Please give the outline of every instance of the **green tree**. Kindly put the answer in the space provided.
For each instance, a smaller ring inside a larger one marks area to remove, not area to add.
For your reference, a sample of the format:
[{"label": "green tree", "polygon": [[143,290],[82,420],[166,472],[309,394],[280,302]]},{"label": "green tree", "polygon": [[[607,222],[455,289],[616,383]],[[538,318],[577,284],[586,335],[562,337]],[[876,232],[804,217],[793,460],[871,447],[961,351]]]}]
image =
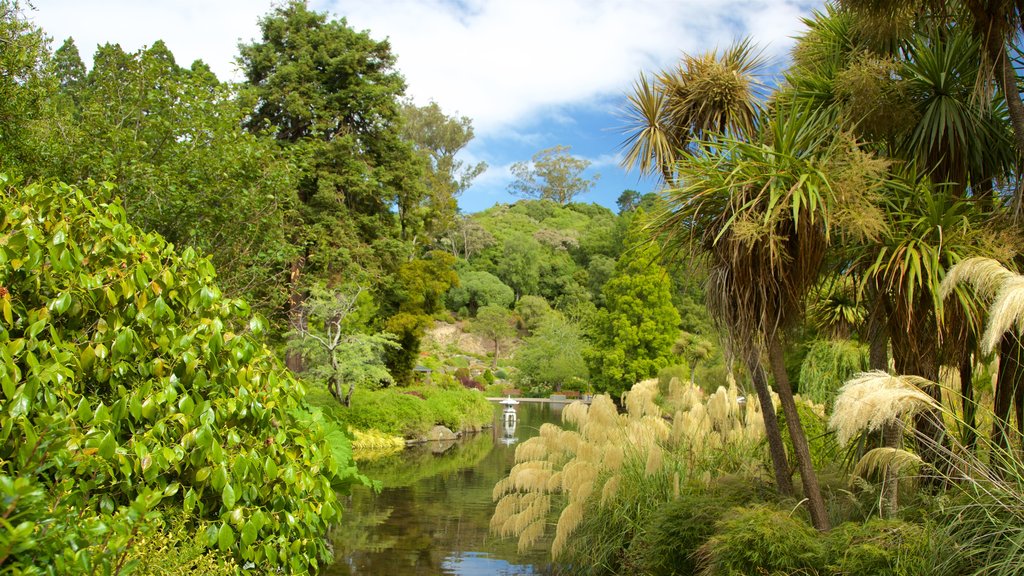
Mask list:
[{"label": "green tree", "polygon": [[396,381],[402,384],[411,382],[413,369],[419,356],[421,339],[426,329],[432,322],[432,315],[443,310],[445,296],[453,286],[458,286],[459,278],[454,269],[455,258],[446,252],[432,251],[424,257],[403,263],[391,280],[390,285],[385,287],[384,302],[386,319],[383,325],[386,331],[396,335],[400,346],[387,354],[387,365]]},{"label": "green tree", "polygon": [[636,382],[656,376],[659,370],[673,362],[672,348],[679,332],[679,315],[671,302],[670,281],[663,268],[654,261],[655,255],[651,250],[627,251],[618,262],[615,273],[604,287],[605,308],[598,312],[592,332],[592,351],[587,354],[587,363],[596,390],[618,397]]},{"label": "green tree", "polygon": [[514,318],[511,312],[506,308],[491,305],[482,307],[470,325],[471,331],[482,336],[493,344],[493,351],[492,368],[496,369],[502,346],[515,335]]},{"label": "green tree", "polygon": [[183,513],[201,542],[261,571],[307,574],[329,558],[325,535],[340,513],[336,490],[358,480],[346,435],[307,410],[302,383],[295,381],[260,337],[266,325],[243,301],[222,297],[211,262],[187,248],[179,254],[163,238],[130,225],[122,208],[109,200],[109,185],[86,191],[61,184],[18,186],[0,175],[0,239],[0,389],[4,398],[0,412],[0,492],[6,505],[0,533],[0,566],[5,572],[36,573],[41,564],[60,574],[129,571],[126,558],[137,539],[152,531],[162,513]]},{"label": "green tree", "polygon": [[23,164],[31,160],[31,152],[26,144],[29,119],[37,117],[39,102],[45,93],[42,80],[44,76],[44,65],[48,56],[48,41],[42,30],[32,24],[24,15],[25,6],[18,0],[0,0],[0,74],[0,167]]},{"label": "green tree", "polygon": [[[299,163],[299,175],[296,187],[297,208],[288,224],[288,240],[294,250],[287,276],[291,325],[300,317],[307,284],[335,282],[338,278],[361,280],[362,269],[368,278],[392,275],[409,255],[389,241],[408,232],[413,206],[418,206],[424,194],[423,177],[424,164],[401,134],[401,100],[405,87],[388,42],[373,40],[367,32],[356,32],[343,20],[329,20],[326,14],[310,10],[305,1],[293,0],[278,6],[260,20],[260,40],[240,46],[239,66],[247,79],[240,95],[252,107],[246,126],[253,132],[269,131]],[[397,221],[390,207],[399,205],[401,213]],[[302,366],[294,356],[290,363],[294,369]]]},{"label": "green tree", "polygon": [[559,314],[548,314],[531,336],[516,350],[514,362],[519,371],[517,378],[522,382],[534,385],[541,384],[553,386],[557,392],[568,386],[580,387],[587,382],[588,372],[585,357],[587,346],[579,327]]},{"label": "green tree", "polygon": [[408,102],[403,105],[403,134],[413,145],[418,154],[430,165],[425,174],[426,196],[418,209],[424,222],[425,231],[435,243],[457,225],[457,199],[487,167],[485,161],[470,165],[456,157],[474,137],[471,118],[465,117],[448,117],[436,102],[421,107]]},{"label": "green tree", "polygon": [[459,282],[457,286],[452,287],[449,291],[447,297],[448,307],[456,312],[465,307],[470,316],[475,316],[480,307],[493,305],[507,308],[511,306],[515,297],[514,291],[491,273],[484,271],[475,271],[472,270],[458,273]]},{"label": "green tree", "polygon": [[339,402],[348,407],[357,384],[395,383],[384,362],[384,352],[389,348],[398,348],[394,336],[387,333],[366,333],[366,325],[372,315],[372,299],[364,287],[356,286],[336,290],[314,289],[305,304],[306,321],[300,323],[291,334],[290,346],[300,349],[313,366],[309,371],[312,378],[322,381]]},{"label": "green tree", "polygon": [[570,155],[571,147],[560,145],[537,152],[530,163],[520,162],[513,164],[510,170],[514,180],[509,186],[509,192],[527,198],[550,199],[562,205],[572,202],[575,197],[587,193],[595,184],[600,175],[586,178],[581,174],[591,165],[590,161]]},{"label": "green tree", "polygon": [[532,294],[537,292],[540,280],[541,261],[543,257],[543,251],[540,244],[531,236],[521,233],[512,234],[505,242],[502,253],[496,264],[495,274],[506,284],[514,290],[516,300],[526,294]]}]

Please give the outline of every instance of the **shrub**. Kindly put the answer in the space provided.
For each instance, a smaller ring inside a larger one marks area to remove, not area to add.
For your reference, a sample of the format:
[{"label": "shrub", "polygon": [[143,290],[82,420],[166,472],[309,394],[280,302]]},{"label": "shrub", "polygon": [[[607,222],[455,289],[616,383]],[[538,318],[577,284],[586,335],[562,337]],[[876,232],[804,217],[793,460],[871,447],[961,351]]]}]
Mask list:
[{"label": "shrub", "polygon": [[824,563],[826,549],[821,536],[807,522],[797,517],[788,509],[780,509],[770,505],[759,504],[744,508],[736,508],[727,513],[715,526],[715,533],[699,550],[699,560],[705,575],[712,576],[726,576],[754,574],[818,574]]},{"label": "shrub", "polygon": [[0,532],[3,570],[16,572],[44,564],[59,573],[114,571],[137,536],[148,534],[163,510],[184,510],[192,528],[207,524],[206,543],[265,572],[308,572],[329,556],[323,535],[340,514],[335,489],[358,480],[345,436],[305,408],[303,389],[259,338],[264,322],[251,316],[246,302],[221,297],[210,262],[187,249],[179,256],[161,237],[134,229],[119,206],[104,201],[106,189],[90,190],[97,202],[78,189],[61,184],[9,188],[0,201],[0,382],[4,400],[0,405],[0,496],[9,508]]},{"label": "shrub", "polygon": [[667,395],[669,391],[669,384],[674,377],[682,383],[688,382],[690,378],[689,368],[684,365],[671,365],[663,368],[659,371],[657,376],[659,384],[659,392],[663,395]]},{"label": "shrub", "polygon": [[159,524],[153,534],[140,537],[134,541],[127,556],[125,567],[134,576],[163,576],[167,574],[174,574],[184,576],[227,576],[236,574],[237,568],[232,558],[222,552],[208,549],[197,535],[204,533],[208,526],[200,524],[197,529],[192,527],[187,516],[179,511],[171,514]]},{"label": "shrub", "polygon": [[868,346],[852,340],[817,340],[811,346],[800,368],[800,395],[831,408],[840,387],[856,373],[869,370]]},{"label": "shrub", "polygon": [[428,431],[435,424],[422,399],[409,394],[397,387],[373,391],[356,389],[350,408],[344,410],[344,420],[352,427],[361,430],[375,429],[386,434],[407,437],[419,436]]},{"label": "shrub", "polygon": [[643,537],[641,545],[636,547],[640,555],[637,562],[642,568],[643,573],[653,576],[687,576],[697,573],[696,551],[714,534],[715,525],[732,507],[749,503],[756,493],[751,487],[744,485],[735,489],[710,491],[701,486],[691,486],[677,498],[663,505],[652,517],[649,529]]},{"label": "shrub", "polygon": [[829,535],[830,558],[829,569],[838,576],[851,576],[869,574],[876,576],[914,576],[934,573],[937,550],[932,546],[935,539],[928,526],[915,524],[900,520],[885,520],[876,518],[863,523],[855,522],[845,523],[835,528]]}]

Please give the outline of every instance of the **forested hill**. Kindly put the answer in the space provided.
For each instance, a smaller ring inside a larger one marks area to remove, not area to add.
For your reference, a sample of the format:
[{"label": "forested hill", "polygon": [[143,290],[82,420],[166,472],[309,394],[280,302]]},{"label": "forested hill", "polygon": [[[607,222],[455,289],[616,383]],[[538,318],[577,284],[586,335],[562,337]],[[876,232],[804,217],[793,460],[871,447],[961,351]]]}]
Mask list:
[{"label": "forested hill", "polygon": [[[72,38],[55,47],[25,16],[23,4],[4,1],[2,68],[9,72],[0,79],[0,160],[4,172],[23,182],[57,180],[71,184],[108,182],[132,225],[158,233],[177,247],[211,255],[224,294],[242,298],[270,321],[272,336],[295,371],[321,361],[316,350],[284,350],[288,334],[303,335],[320,321],[309,297],[354,303],[343,328],[346,333],[390,340],[363,351],[397,383],[410,382],[425,331],[436,320],[474,320],[480,307],[498,305],[527,337],[541,325],[536,309],[552,309],[590,344],[599,341],[598,312],[607,306],[609,280],[625,273],[626,263],[652,259],[623,255],[636,214],[652,208],[655,198],[626,190],[620,199],[620,216],[603,207],[572,201],[594,183],[579,177],[588,164],[556,146],[513,168],[515,192],[531,199],[469,215],[458,213],[457,198],[486,166],[464,164],[456,156],[474,137],[470,118],[448,116],[438,105],[415,106],[405,96],[405,84],[390,45],[296,1],[278,6],[260,20],[260,38],[239,46],[238,62],[245,79],[237,84],[221,82],[201,60],[183,66],[160,40],[133,54],[109,44],[98,49],[88,70]],[[694,279],[675,270],[673,285],[653,262],[642,271],[664,285],[683,318],[680,326],[669,315],[661,337],[670,349],[679,329],[701,334],[709,332]],[[614,367],[615,390],[676,360],[661,342],[647,354],[657,360],[640,368]],[[605,347],[637,346],[608,336]],[[584,379],[586,371],[579,363],[567,372]],[[349,377],[379,378],[372,369]],[[607,373],[597,354],[589,364]]]}]

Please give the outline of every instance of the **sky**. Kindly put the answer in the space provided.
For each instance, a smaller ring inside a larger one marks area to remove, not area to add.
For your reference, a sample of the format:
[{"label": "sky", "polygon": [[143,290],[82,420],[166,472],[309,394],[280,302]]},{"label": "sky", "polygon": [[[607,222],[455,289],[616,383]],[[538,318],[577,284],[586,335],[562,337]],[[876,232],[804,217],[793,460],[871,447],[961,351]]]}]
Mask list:
[{"label": "sky", "polygon": [[[488,168],[458,200],[463,211],[473,212],[516,199],[507,193],[512,163],[529,160],[538,151],[558,145],[571,146],[571,154],[591,161],[587,176],[600,175],[592,191],[578,200],[595,202],[613,208],[622,190],[655,191],[658,183],[620,168],[624,100],[640,73],[661,70],[678,62],[682,53],[697,53],[728,45],[748,35],[778,67],[783,66],[804,18],[824,2],[801,0],[310,0],[309,7],[347,21],[354,30],[367,30],[375,40],[388,39],[408,85],[407,93],[418,105],[436,101],[448,115],[471,117],[476,137],[460,156],[466,163],[487,162]],[[259,38],[258,19],[273,8],[271,0],[33,0],[30,16],[53,40],[54,50],[68,37],[73,37],[88,67],[97,44],[114,43],[131,52],[163,39],[182,66],[202,58],[222,80],[242,80],[234,62],[239,44]]]}]

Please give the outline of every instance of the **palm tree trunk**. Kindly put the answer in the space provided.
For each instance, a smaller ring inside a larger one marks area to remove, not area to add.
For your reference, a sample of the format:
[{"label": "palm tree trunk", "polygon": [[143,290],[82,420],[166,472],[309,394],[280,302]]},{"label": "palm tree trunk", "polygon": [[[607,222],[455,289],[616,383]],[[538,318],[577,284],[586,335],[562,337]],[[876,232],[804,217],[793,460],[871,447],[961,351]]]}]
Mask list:
[{"label": "palm tree trunk", "polygon": [[793,496],[794,490],[786,453],[774,407],[768,387],[766,375],[758,353],[754,350],[746,353],[746,363],[759,401],[764,422],[769,449],[772,461],[777,490],[782,496]]},{"label": "palm tree trunk", "polygon": [[[961,393],[964,423],[963,438],[964,445],[972,450],[975,448],[977,439],[976,420],[977,403],[974,398],[973,391],[973,354],[967,352],[961,362],[960,369]],[[972,337],[968,343],[969,349],[975,348]]]},{"label": "palm tree trunk", "polygon": [[1010,420],[1009,413],[1014,400],[1020,389],[1024,388],[1021,381],[1024,374],[1022,363],[1024,356],[1020,342],[1008,332],[1003,338],[1000,345],[1000,358],[993,406],[994,418],[992,433],[992,440],[993,444],[1005,449],[1009,444],[1008,434],[1010,427]]},{"label": "palm tree trunk", "polygon": [[801,477],[804,493],[814,527],[822,532],[830,530],[830,521],[827,514],[817,477],[813,467],[808,443],[801,423],[788,377],[785,370],[782,347],[779,338],[776,334],[771,338],[769,346],[769,357],[773,375],[783,409]]},{"label": "palm tree trunk", "polygon": [[[1006,102],[1013,129],[1018,154],[1024,154],[1024,103],[1022,103],[1017,82],[1017,75],[1003,44],[998,58],[1001,74],[996,74]],[[1015,195],[1014,209],[1018,211],[1021,207],[1021,187],[1018,186]]]},{"label": "palm tree trunk", "polygon": [[[892,463],[885,465],[881,492],[882,514],[887,518],[895,518],[898,511],[898,476]],[[883,445],[892,448],[899,448],[902,436],[899,421],[886,423],[883,427]]]}]

